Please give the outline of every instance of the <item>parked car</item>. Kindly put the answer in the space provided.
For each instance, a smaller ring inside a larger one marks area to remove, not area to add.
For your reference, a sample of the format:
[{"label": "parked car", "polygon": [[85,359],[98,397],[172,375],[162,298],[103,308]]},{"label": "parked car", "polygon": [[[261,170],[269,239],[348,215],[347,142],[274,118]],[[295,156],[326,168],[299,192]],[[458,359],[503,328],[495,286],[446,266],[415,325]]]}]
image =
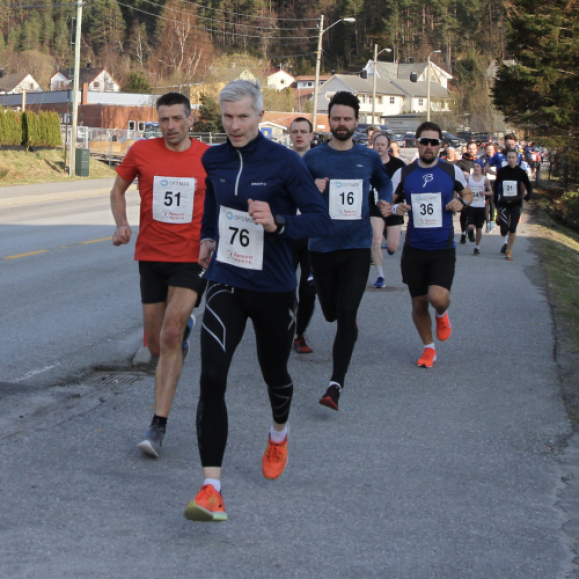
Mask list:
[{"label": "parked car", "polygon": [[447,144],[455,148],[461,147],[467,143],[464,140],[460,139],[453,134],[446,131],[442,131],[442,140],[443,144],[449,143]]}]

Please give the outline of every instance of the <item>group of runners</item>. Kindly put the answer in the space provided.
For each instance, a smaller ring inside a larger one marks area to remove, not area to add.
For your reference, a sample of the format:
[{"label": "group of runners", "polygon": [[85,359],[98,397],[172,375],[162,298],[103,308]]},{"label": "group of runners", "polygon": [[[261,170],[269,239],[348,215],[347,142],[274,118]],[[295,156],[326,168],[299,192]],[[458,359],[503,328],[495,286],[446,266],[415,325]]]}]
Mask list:
[{"label": "group of runners", "polygon": [[[264,116],[263,97],[257,83],[236,79],[220,92],[220,103],[227,142],[211,148],[188,136],[193,122],[189,100],[178,92],[164,95],[156,101],[162,138],[138,141],[127,152],[111,192],[111,206],[117,228],[113,236],[113,245],[129,244],[133,234],[126,214],[125,192],[137,177],[141,202],[135,257],[139,264],[141,294],[147,345],[156,358],[154,414],[144,440],[137,447],[146,454],[159,459],[171,408],[195,320],[192,311],[206,293],[200,340],[201,355],[200,390],[196,421],[198,444],[204,480],[198,495],[185,507],[185,518],[195,521],[226,521],[227,517],[221,491],[221,474],[228,433],[228,418],[225,397],[229,368],[249,318],[255,330],[257,356],[271,404],[272,420],[262,461],[263,477],[274,480],[285,471],[288,453],[288,422],[294,388],[287,364],[293,346],[299,354],[311,352],[304,335],[318,299],[325,320],[338,323],[332,351],[332,371],[319,403],[337,412],[358,334],[357,314],[366,287],[372,258],[383,285],[380,244],[386,226],[389,252],[396,251],[405,214],[409,218],[401,262],[402,277],[411,295],[412,317],[424,348],[417,364],[430,369],[436,360],[433,324],[439,341],[447,340],[453,332],[448,313],[456,259],[452,214],[470,206],[480,192],[480,169],[466,180],[462,169],[439,158],[442,134],[439,126],[427,121],[417,129],[418,160],[407,165],[390,155],[388,138],[377,134],[373,150],[352,141],[358,122],[359,100],[349,92],[337,92],[330,101],[328,113],[332,139],[310,150],[314,129],[306,118],[297,118],[289,128],[294,151],[264,138],[258,127]],[[497,175],[499,205],[519,176],[509,173],[504,176]],[[516,210],[501,204],[501,219],[517,221]],[[297,265],[301,270],[296,308]]]}]

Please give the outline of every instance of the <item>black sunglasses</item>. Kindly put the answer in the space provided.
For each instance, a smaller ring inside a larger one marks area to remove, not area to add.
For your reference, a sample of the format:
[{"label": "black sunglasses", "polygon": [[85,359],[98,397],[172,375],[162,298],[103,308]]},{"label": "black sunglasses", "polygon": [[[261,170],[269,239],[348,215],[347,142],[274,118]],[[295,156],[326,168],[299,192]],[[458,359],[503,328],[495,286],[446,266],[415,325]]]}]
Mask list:
[{"label": "black sunglasses", "polygon": [[441,140],[437,138],[419,138],[418,141],[419,144],[425,146],[430,145],[434,147],[434,146],[438,146],[441,144]]}]

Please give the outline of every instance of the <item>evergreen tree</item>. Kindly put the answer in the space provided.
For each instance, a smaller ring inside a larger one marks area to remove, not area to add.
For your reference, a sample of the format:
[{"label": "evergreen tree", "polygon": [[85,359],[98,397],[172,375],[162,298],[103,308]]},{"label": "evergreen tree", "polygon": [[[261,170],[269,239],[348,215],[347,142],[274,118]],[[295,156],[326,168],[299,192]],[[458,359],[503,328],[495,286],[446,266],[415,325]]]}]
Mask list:
[{"label": "evergreen tree", "polygon": [[205,94],[200,94],[201,106],[198,113],[196,121],[192,129],[196,132],[210,132],[221,133],[225,132],[222,124],[220,108],[217,101]]},{"label": "evergreen tree", "polygon": [[575,163],[579,162],[579,135],[576,130],[579,120],[579,76],[577,72],[579,61],[579,0],[555,0],[548,4],[539,4],[530,0],[515,0],[506,20],[509,53],[513,56],[515,64],[500,62],[498,74],[494,84],[493,94],[496,107],[503,112],[507,121],[527,130],[534,136],[543,135],[545,143],[567,149]]},{"label": "evergreen tree", "polygon": [[151,89],[149,82],[142,72],[133,72],[128,75],[127,80],[122,90],[129,93],[150,93]]}]

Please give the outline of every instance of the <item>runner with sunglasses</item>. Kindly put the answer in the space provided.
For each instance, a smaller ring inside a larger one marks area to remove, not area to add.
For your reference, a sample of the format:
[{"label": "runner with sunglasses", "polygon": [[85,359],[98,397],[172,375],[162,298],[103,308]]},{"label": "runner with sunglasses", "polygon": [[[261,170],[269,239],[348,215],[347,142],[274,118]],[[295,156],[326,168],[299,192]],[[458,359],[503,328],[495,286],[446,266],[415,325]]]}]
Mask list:
[{"label": "runner with sunglasses", "polygon": [[453,214],[470,205],[473,197],[461,169],[438,158],[442,134],[439,125],[427,121],[418,127],[416,134],[418,145],[418,161],[396,171],[393,177],[393,188],[397,201],[391,209],[395,215],[410,214],[401,263],[403,281],[408,286],[412,301],[412,317],[419,335],[424,345],[424,351],[417,364],[421,367],[431,368],[436,360],[436,348],[434,343],[429,305],[435,309],[436,330],[438,339],[443,342],[451,336],[452,330],[447,311],[450,304],[450,292],[454,276],[456,256],[456,248],[454,240]]}]

